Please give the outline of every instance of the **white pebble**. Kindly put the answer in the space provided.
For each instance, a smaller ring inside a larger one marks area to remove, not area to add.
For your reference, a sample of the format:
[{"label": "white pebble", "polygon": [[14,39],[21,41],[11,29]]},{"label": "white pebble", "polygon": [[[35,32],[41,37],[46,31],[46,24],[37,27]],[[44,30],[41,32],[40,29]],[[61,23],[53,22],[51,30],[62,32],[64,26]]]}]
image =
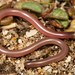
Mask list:
[{"label": "white pebble", "polygon": [[7,39],[11,39],[12,35],[10,34],[5,37]]},{"label": "white pebble", "polygon": [[8,34],[8,30],[2,30],[3,35],[7,35]]},{"label": "white pebble", "polygon": [[17,25],[17,23],[11,23],[11,24],[6,26],[2,26],[2,29],[8,29],[15,28]]},{"label": "white pebble", "polygon": [[59,71],[57,70],[53,70],[53,73],[57,73]]},{"label": "white pebble", "polygon": [[52,67],[50,66],[46,66],[43,68],[44,71],[48,71],[50,74],[52,71]]},{"label": "white pebble", "polygon": [[68,73],[68,75],[72,75],[72,73]]},{"label": "white pebble", "polygon": [[30,37],[35,35],[38,31],[35,29],[34,30],[30,30],[30,32],[27,31],[26,33],[26,37]]},{"label": "white pebble", "polygon": [[20,60],[17,60],[16,63],[19,64],[20,62]]},{"label": "white pebble", "polygon": [[71,56],[68,56],[66,60],[64,61],[67,63],[71,61]]},{"label": "white pebble", "polygon": [[21,44],[22,42],[22,40],[20,39],[18,39],[18,43]]},{"label": "white pebble", "polygon": [[33,43],[31,42],[27,42],[26,45],[27,46],[31,45]]}]

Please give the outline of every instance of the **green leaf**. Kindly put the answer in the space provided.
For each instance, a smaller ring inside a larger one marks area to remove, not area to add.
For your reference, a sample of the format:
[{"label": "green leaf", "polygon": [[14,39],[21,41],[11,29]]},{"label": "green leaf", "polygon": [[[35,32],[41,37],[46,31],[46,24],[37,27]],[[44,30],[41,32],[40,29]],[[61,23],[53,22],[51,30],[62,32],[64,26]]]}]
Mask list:
[{"label": "green leaf", "polygon": [[68,27],[69,23],[69,21],[67,20],[56,20],[59,24],[63,26],[63,28],[64,28]]},{"label": "green leaf", "polygon": [[68,13],[67,15],[66,11],[61,10],[63,9],[57,8],[55,9],[50,13],[50,17],[52,18],[64,20],[68,20]]},{"label": "green leaf", "polygon": [[23,9],[28,9],[34,11],[38,13],[41,13],[42,11],[42,7],[39,3],[35,2],[25,2],[22,6]]}]

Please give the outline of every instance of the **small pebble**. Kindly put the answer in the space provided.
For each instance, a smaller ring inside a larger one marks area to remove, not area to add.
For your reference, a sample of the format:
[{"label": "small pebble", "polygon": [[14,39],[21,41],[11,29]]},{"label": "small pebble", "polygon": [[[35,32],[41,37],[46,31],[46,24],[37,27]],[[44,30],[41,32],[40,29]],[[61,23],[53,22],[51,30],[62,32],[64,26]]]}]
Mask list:
[{"label": "small pebble", "polygon": [[27,46],[31,45],[33,43],[31,42],[27,42],[26,45]]},{"label": "small pebble", "polygon": [[11,24],[6,26],[2,26],[2,29],[8,29],[15,28],[17,25],[17,23],[11,23]]},{"label": "small pebble", "polygon": [[2,30],[2,34],[5,35],[9,34],[8,33],[8,30]]},{"label": "small pebble", "polygon": [[11,39],[12,35],[10,34],[4,37],[7,39]]},{"label": "small pebble", "polygon": [[20,39],[18,39],[18,43],[21,44],[22,42],[22,40]]},{"label": "small pebble", "polygon": [[27,30],[26,35],[27,38],[35,35],[38,31],[35,29],[34,30],[30,30],[30,31],[29,33]]},{"label": "small pebble", "polygon": [[27,75],[35,75],[33,71],[32,70],[28,70],[27,73]]},{"label": "small pebble", "polygon": [[16,63],[19,64],[20,62],[20,60],[17,60]]},{"label": "small pebble", "polygon": [[54,71],[52,72],[57,74],[58,70],[52,70]]},{"label": "small pebble", "polygon": [[72,75],[72,73],[68,73],[68,75]]},{"label": "small pebble", "polygon": [[68,56],[66,60],[64,61],[67,63],[71,61],[71,56]]},{"label": "small pebble", "polygon": [[52,67],[50,66],[45,66],[43,69],[43,70],[48,72],[51,73],[52,71]]}]

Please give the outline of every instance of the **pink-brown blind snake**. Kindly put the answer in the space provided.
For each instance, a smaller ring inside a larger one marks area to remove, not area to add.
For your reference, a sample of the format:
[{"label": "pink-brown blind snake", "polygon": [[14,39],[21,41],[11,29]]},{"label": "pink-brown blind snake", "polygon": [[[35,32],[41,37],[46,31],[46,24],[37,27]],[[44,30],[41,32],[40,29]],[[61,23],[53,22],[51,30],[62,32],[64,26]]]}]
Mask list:
[{"label": "pink-brown blind snake", "polygon": [[60,47],[61,49],[60,53],[58,53],[58,54],[51,57],[48,57],[42,60],[37,61],[33,62],[29,62],[25,64],[27,68],[28,67],[35,67],[44,66],[52,62],[56,62],[62,60],[67,54],[69,49],[68,46],[61,40],[56,38],[62,38],[60,39],[69,38],[73,38],[74,40],[75,36],[75,32],[57,32],[50,30],[47,29],[37,18],[30,13],[26,11],[15,9],[11,8],[7,8],[7,9],[0,10],[0,20],[7,16],[16,16],[24,19],[31,23],[33,26],[43,34],[49,38],[46,38],[36,42],[33,44],[21,50],[11,51],[2,47],[1,45],[0,48],[0,54],[6,54],[7,56],[16,57],[20,57],[28,54],[36,50],[42,46],[49,44],[54,44]]}]

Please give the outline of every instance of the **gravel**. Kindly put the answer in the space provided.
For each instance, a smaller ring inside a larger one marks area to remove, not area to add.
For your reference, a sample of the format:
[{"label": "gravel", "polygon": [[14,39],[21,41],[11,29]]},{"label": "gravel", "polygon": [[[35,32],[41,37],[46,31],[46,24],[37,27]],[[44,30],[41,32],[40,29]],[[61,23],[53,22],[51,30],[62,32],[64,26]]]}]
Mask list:
[{"label": "gravel", "polygon": [[[16,58],[7,57],[6,55],[2,54],[0,54],[0,75],[75,75],[75,40],[71,39],[66,39],[68,40],[62,40],[65,41],[69,48],[69,52],[67,56],[61,61],[48,64],[47,66],[34,68],[26,68],[25,65],[26,62],[31,61],[42,59],[43,59],[48,56],[50,55],[54,55],[58,53],[60,49],[59,50],[58,46],[52,45],[54,46],[45,46],[40,48],[36,51],[35,51],[32,53],[22,57]],[[0,41],[0,45],[2,45],[10,50],[14,50],[18,49],[16,50],[22,49],[41,39],[46,37],[42,34],[31,25],[29,24],[27,28],[29,30],[25,30],[25,29],[23,25],[19,26],[21,27],[21,29],[17,29],[20,27],[18,27],[18,23],[16,23],[17,25],[16,27],[10,30],[11,29],[6,30],[8,29],[2,29],[2,32],[0,32],[0,37],[1,37]],[[3,1],[1,1],[0,0],[0,4],[1,6],[1,2],[3,2],[2,4],[7,3],[11,1],[11,0],[1,0]],[[14,2],[13,3],[18,1],[22,1],[20,0],[12,0]],[[34,0],[37,1],[41,1],[39,0]],[[26,0],[21,0],[23,1],[24,1]],[[4,1],[6,1],[5,3]]]}]

